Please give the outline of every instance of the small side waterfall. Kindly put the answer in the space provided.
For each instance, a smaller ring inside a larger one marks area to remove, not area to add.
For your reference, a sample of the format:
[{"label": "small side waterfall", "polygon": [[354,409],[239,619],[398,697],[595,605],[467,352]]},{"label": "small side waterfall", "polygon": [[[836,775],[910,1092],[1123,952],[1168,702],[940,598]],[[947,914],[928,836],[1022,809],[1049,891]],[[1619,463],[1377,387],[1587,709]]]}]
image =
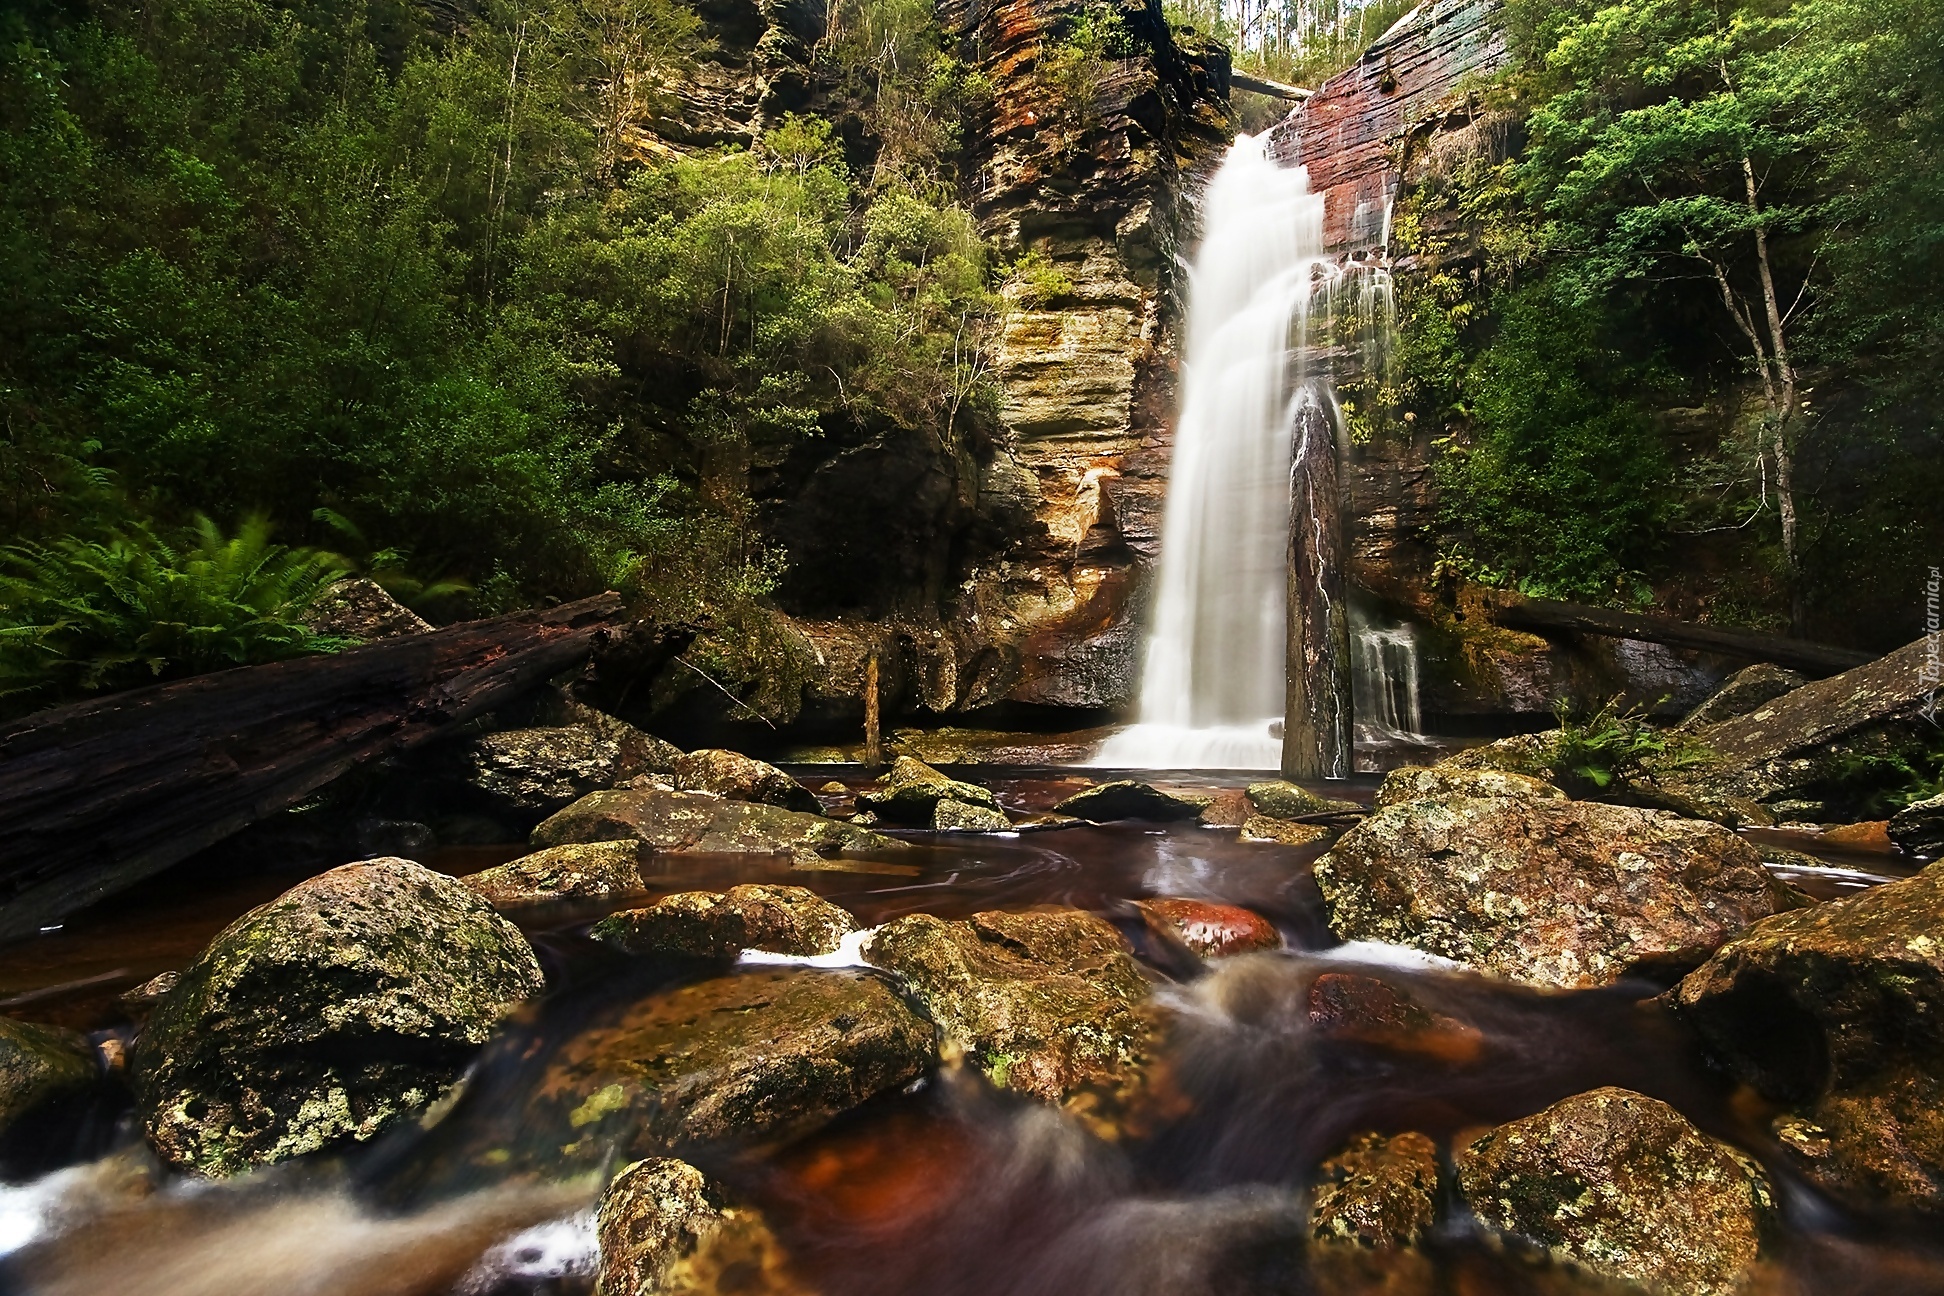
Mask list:
[{"label": "small side waterfall", "polygon": [[1337,272],[1323,252],[1323,198],[1310,192],[1305,169],[1280,165],[1266,153],[1267,136],[1237,139],[1203,199],[1203,240],[1192,267],[1180,407],[1162,535],[1157,597],[1139,696],[1138,723],[1109,739],[1094,758],[1097,764],[1136,768],[1276,768],[1280,761],[1285,669],[1285,581],[1292,423],[1307,376],[1301,369],[1312,305]]},{"label": "small side waterfall", "polygon": [[1421,742],[1423,726],[1419,695],[1418,650],[1414,631],[1408,626],[1385,628],[1359,624],[1354,628],[1356,691],[1359,702],[1359,739]]}]

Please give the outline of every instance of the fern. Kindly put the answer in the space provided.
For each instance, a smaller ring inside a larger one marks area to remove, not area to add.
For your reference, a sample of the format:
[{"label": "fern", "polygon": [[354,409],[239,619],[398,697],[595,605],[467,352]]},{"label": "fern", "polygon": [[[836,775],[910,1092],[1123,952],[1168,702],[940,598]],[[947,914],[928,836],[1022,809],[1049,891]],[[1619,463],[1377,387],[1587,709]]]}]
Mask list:
[{"label": "fern", "polygon": [[252,515],[228,538],[210,519],[201,516],[179,543],[138,524],[101,542],[77,538],[0,548],[0,705],[14,712],[62,700],[220,669],[342,649],[355,641],[315,634],[300,618],[322,593],[348,572],[344,560],[332,553],[273,545],[268,519]]},{"label": "fern", "polygon": [[1656,783],[1656,773],[1670,773],[1705,761],[1706,750],[1687,737],[1652,727],[1644,708],[1621,710],[1615,697],[1582,719],[1576,719],[1563,700],[1554,710],[1560,726],[1553,739],[1553,762],[1556,769],[1602,792],[1615,787]]}]

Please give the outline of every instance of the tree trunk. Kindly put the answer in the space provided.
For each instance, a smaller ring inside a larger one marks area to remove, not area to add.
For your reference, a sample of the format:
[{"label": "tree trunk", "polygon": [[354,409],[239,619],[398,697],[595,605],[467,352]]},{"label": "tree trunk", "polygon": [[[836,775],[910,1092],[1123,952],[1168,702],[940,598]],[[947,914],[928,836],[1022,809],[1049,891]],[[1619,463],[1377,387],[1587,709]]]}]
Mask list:
[{"label": "tree trunk", "polygon": [[1290,482],[1291,507],[1286,594],[1286,695],[1281,772],[1291,780],[1343,779],[1352,773],[1352,693],[1348,611],[1344,596],[1343,527],[1336,435],[1332,414],[1318,401],[1302,398],[1295,423]]}]

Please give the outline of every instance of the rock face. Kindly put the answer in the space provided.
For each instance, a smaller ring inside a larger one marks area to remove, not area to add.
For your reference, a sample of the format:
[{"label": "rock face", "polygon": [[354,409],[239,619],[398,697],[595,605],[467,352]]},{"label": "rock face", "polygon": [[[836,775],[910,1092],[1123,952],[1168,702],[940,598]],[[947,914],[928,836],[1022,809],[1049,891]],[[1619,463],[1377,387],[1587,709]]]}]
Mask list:
[{"label": "rock face", "polygon": [[1098,823],[1135,819],[1159,822],[1174,822],[1198,818],[1203,808],[1200,804],[1162,792],[1147,784],[1129,780],[1122,780],[1097,785],[1066,798],[1054,807],[1054,812]]},{"label": "rock face", "polygon": [[669,896],[646,908],[619,912],[594,925],[592,936],[632,953],[709,959],[732,958],[745,948],[805,956],[833,953],[844,936],[857,928],[852,915],[802,887],[744,884],[722,893],[690,892]]},{"label": "rock face", "polygon": [[1406,766],[1391,770],[1373,799],[1373,809],[1382,809],[1405,802],[1452,797],[1522,797],[1546,800],[1564,800],[1567,796],[1561,789],[1537,777],[1504,770]]},{"label": "rock face", "polygon": [[1695,966],[1732,934],[1792,903],[1768,877],[1754,848],[1717,825],[1647,810],[1580,802],[1501,797],[1415,801],[1383,809],[1346,834],[1314,867],[1332,928],[1341,938],[1387,941],[1465,962],[1484,971],[1538,985],[1573,988],[1607,985],[1631,973],[1665,973]]},{"label": "rock face", "polygon": [[1784,1145],[1810,1180],[1847,1199],[1944,1212],[1944,980],[1944,865],[1933,865],[1915,877],[1769,919],[1732,940],[1680,984],[1674,999],[1714,1053],[1738,1076],[1792,1109],[1775,1125]]},{"label": "rock face", "polygon": [[878,787],[859,794],[855,800],[859,810],[874,813],[884,822],[917,826],[935,826],[936,807],[943,800],[998,811],[998,804],[990,790],[974,784],[952,779],[930,766],[910,757],[900,756],[895,759],[892,768],[880,780]]},{"label": "rock face", "polygon": [[1930,859],[1944,853],[1944,793],[1909,805],[1892,817],[1888,824],[1887,833],[1893,843],[1904,851]]},{"label": "rock face", "polygon": [[674,785],[678,790],[707,792],[727,799],[768,804],[807,813],[819,813],[821,806],[814,794],[789,775],[773,766],[735,752],[719,749],[702,749],[683,756],[673,765]]},{"label": "rock face", "polygon": [[605,723],[580,722],[568,725],[507,730],[483,736],[470,743],[462,755],[466,781],[498,807],[518,815],[548,814],[595,790],[609,788],[646,773],[664,771],[680,753],[662,741],[619,721],[605,718]]},{"label": "rock face", "polygon": [[97,1081],[98,1071],[93,1052],[86,1039],[74,1033],[54,1027],[0,1018],[0,1135],[48,1103],[87,1092]]},{"label": "rock face", "polygon": [[1150,990],[1120,934],[1107,922],[1081,910],[1016,914],[989,911],[958,922],[917,914],[885,924],[865,947],[865,958],[899,977],[938,1024],[948,1045],[958,1049],[996,1084],[1057,1101],[1087,1083],[1108,1078],[1135,1059],[1142,1031],[1134,1009]]},{"label": "rock face", "polygon": [[1685,717],[1675,728],[1685,731],[1697,729],[1749,714],[1763,705],[1810,682],[1807,676],[1770,663],[1757,663],[1735,673],[1717,690]]},{"label": "rock face", "polygon": [[1467,1203],[1490,1227],[1536,1242],[1557,1257],[1606,1276],[1677,1296],[1715,1296],[1742,1289],[1776,1216],[1768,1179],[1750,1158],[1703,1135],[1668,1105],[1625,1089],[1605,1088],[1569,1098],[1531,1117],[1500,1126],[1460,1151],[1455,1158],[1458,1183]]},{"label": "rock face", "polygon": [[315,877],[230,924],[157,1005],[130,1058],[139,1109],[156,1150],[173,1165],[220,1177],[346,1141],[366,1141],[396,1120],[422,1110],[445,1089],[508,1013],[545,987],[534,953],[520,932],[459,882],[408,861],[389,859],[348,865]]},{"label": "rock face", "polygon": [[1282,936],[1268,920],[1246,908],[1206,901],[1178,898],[1161,898],[1137,902],[1141,913],[1150,926],[1181,942],[1196,953],[1210,958],[1282,947]]},{"label": "rock face", "polygon": [[304,623],[317,634],[371,641],[431,631],[432,625],[400,603],[374,581],[364,577],[348,577],[329,587],[304,614]]},{"label": "rock face", "polygon": [[1268,781],[1249,785],[1247,792],[1248,799],[1259,815],[1279,819],[1296,819],[1303,816],[1336,812],[1360,813],[1364,808],[1353,801],[1323,797],[1296,784],[1283,781]]},{"label": "rock face", "polygon": [[639,841],[606,841],[555,846],[460,879],[462,883],[499,909],[561,900],[596,899],[644,890],[642,867],[653,851]]},{"label": "rock face", "polygon": [[1320,1242],[1348,1242],[1377,1249],[1415,1245],[1430,1229],[1435,1217],[1438,1182],[1437,1148],[1430,1137],[1409,1131],[1389,1138],[1377,1133],[1365,1133],[1353,1139],[1345,1149],[1322,1164],[1312,1198],[1311,1219],[1313,1237]]},{"label": "rock face", "polygon": [[631,840],[642,842],[663,853],[695,852],[826,856],[851,851],[894,851],[907,849],[903,843],[868,830],[824,818],[757,803],[730,801],[707,795],[641,787],[591,793],[538,825],[530,839],[537,849],[573,843]]}]

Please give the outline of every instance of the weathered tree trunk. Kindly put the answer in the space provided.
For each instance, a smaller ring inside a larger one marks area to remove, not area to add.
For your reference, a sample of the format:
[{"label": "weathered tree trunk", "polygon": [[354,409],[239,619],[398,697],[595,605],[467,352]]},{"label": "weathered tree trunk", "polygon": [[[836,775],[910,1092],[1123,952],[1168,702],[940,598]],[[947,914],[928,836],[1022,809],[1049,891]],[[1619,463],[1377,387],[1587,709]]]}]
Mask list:
[{"label": "weathered tree trunk", "polygon": [[1290,779],[1342,779],[1352,772],[1352,687],[1348,610],[1344,595],[1344,538],[1334,417],[1320,402],[1303,399],[1296,418],[1290,475],[1290,520],[1287,579],[1286,699],[1281,772]]},{"label": "weathered tree trunk", "polygon": [[864,735],[863,764],[868,769],[878,769],[882,764],[880,694],[880,661],[878,652],[873,648],[867,659],[865,670],[864,697]]},{"label": "weathered tree trunk", "polygon": [[336,654],[224,671],[48,710],[0,727],[0,940],[18,938],[175,863],[304,797],[362,762],[420,744],[582,660],[618,620],[620,599],[611,593],[554,609],[523,613],[375,643]]},{"label": "weathered tree trunk", "polygon": [[1513,600],[1492,609],[1492,620],[1506,627],[1544,633],[1564,632],[1625,638],[1767,662],[1826,676],[1875,660],[1874,654],[1802,640],[1570,603],[1536,600]]}]

